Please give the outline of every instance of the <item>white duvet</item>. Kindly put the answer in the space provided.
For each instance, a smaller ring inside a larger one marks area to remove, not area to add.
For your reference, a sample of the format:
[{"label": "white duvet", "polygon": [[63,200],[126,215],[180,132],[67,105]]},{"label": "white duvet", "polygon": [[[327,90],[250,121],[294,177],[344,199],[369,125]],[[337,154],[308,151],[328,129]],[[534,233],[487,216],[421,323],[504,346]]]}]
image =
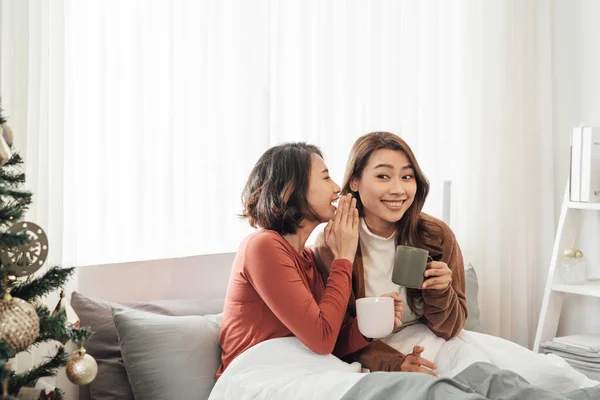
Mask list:
[{"label": "white duvet", "polygon": [[499,368],[512,371],[520,375],[533,385],[560,393],[566,393],[579,388],[590,387],[600,384],[572,368],[566,361],[555,355],[546,355],[534,353],[528,349],[507,340],[485,334],[463,330],[457,337],[447,341],[438,337],[428,328],[423,324],[415,324],[383,340],[404,354],[410,353],[415,345],[426,347],[422,357],[431,360],[437,365],[439,375],[446,377],[453,377],[475,362],[487,362],[495,365]]},{"label": "white duvet", "polygon": [[364,376],[358,363],[351,364],[345,363],[332,355],[319,355],[309,350],[296,337],[287,337],[265,341],[247,350],[235,359],[227,368],[218,380],[211,393],[209,400],[219,400],[223,399],[234,400],[256,399],[291,400],[298,399],[333,400],[338,399],[358,381]]},{"label": "white duvet", "polygon": [[[209,400],[280,399],[298,399],[333,400],[341,398],[350,388],[364,376],[358,363],[350,364],[341,361],[332,355],[318,355],[308,349],[295,337],[268,340],[255,346],[236,358],[227,368],[214,387]],[[558,356],[537,354],[509,341],[488,335],[463,330],[459,336],[448,341],[435,336],[424,324],[415,324],[383,340],[406,355],[416,344],[425,347],[423,357],[434,361],[441,376],[452,377],[473,363],[480,361],[489,362],[501,368],[516,372],[534,385],[561,393],[565,393],[578,388],[594,386],[600,384],[577,372]]]}]

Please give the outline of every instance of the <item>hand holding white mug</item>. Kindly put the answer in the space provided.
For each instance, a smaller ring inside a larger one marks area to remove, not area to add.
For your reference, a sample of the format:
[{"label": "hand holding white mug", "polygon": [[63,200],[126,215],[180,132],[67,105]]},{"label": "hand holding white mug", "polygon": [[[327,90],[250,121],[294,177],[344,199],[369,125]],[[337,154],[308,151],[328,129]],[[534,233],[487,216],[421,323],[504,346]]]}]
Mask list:
[{"label": "hand holding white mug", "polygon": [[358,244],[358,226],[359,220],[358,211],[356,207],[356,199],[353,198],[351,192],[345,196],[340,197],[334,219],[329,221],[324,231],[325,242],[334,255],[335,259],[347,259],[353,263]]},{"label": "hand holding white mug", "polygon": [[394,330],[398,329],[402,326],[403,306],[403,301],[397,292],[382,294],[381,297],[390,297],[394,299]]},{"label": "hand holding white mug", "polygon": [[389,296],[385,297],[367,297],[356,299],[356,316],[359,330],[361,334],[368,338],[382,338],[391,334],[394,328],[394,299]]}]

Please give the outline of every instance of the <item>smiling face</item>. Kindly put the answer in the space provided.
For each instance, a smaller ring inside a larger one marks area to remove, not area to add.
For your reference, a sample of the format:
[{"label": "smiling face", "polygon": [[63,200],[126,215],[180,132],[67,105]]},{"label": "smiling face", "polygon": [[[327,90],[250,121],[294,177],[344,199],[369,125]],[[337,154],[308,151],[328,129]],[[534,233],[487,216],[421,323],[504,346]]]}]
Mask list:
[{"label": "smiling face", "polygon": [[354,192],[358,192],[363,208],[363,217],[370,230],[379,236],[388,237],[393,233],[396,227],[396,222],[400,220],[413,203],[418,188],[413,166],[404,152],[399,150],[381,149],[372,153],[360,177],[354,177],[350,179],[350,189]]},{"label": "smiling face", "polygon": [[340,188],[330,177],[329,172],[323,160],[318,154],[311,153],[311,168],[309,181],[309,185],[307,193],[307,202],[316,215],[319,223],[328,221],[334,217],[336,208],[332,203],[337,201],[339,196]]}]

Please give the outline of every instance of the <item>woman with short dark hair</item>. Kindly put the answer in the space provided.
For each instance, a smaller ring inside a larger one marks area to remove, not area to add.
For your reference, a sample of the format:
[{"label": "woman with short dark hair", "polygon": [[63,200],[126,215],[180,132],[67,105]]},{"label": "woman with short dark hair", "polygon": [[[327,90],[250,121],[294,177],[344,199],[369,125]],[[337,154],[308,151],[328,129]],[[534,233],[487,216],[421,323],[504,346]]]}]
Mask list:
[{"label": "woman with short dark hair", "polygon": [[[295,336],[311,350],[320,354],[327,354],[333,351],[345,313],[352,286],[351,270],[358,243],[358,214],[355,200],[349,196],[340,198],[337,209],[332,203],[338,200],[339,186],[333,181],[317,147],[303,143],[290,143],[271,148],[263,154],[251,172],[242,196],[244,210],[243,215],[253,227],[263,228],[247,237],[241,244],[235,258],[227,292],[219,341],[222,348],[222,363],[217,373],[219,377],[234,358],[249,348],[268,339]],[[304,245],[314,229],[323,222],[328,222],[325,231],[325,242],[335,257],[326,284],[317,270],[313,251]],[[358,328],[354,326],[354,334],[361,337]]]}]

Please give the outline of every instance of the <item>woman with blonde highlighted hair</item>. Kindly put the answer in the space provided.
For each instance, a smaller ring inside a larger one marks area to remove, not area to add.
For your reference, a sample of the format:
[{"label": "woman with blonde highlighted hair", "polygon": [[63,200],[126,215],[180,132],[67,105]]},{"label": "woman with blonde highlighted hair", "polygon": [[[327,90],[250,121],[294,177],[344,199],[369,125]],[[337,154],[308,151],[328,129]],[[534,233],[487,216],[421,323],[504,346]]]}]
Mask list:
[{"label": "woman with blonde highlighted hair", "polygon": [[[353,267],[354,290],[350,300],[347,322],[352,321],[355,316],[355,298],[385,295],[394,297],[397,303],[409,305],[404,310],[401,320],[396,320],[395,329],[420,322],[426,324],[437,336],[446,339],[456,336],[463,328],[467,315],[464,282],[464,272],[461,251],[451,230],[445,223],[421,212],[429,191],[429,183],[409,146],[398,136],[385,132],[376,132],[361,137],[354,144],[348,161],[342,188],[342,194],[351,193],[357,200],[357,207],[361,216],[359,225],[360,241]],[[364,367],[374,370],[401,371],[415,371],[436,375],[433,362],[422,357],[423,348],[416,345],[406,357],[382,341],[369,342],[365,340],[361,349],[353,349],[356,353],[341,356],[360,361]],[[390,281],[396,245],[403,245],[427,249],[433,260],[424,274],[428,278],[421,289],[402,288]],[[319,237],[315,250],[323,275],[327,277],[332,255]],[[343,327],[339,340],[344,342]]]},{"label": "woman with blonde highlighted hair", "polygon": [[[359,213],[359,242],[352,267],[353,285],[347,313],[335,348],[346,350],[333,353],[347,361],[357,361],[372,371],[396,371],[419,372],[435,376],[452,377],[476,362],[490,363],[499,368],[516,372],[532,384],[560,392],[599,384],[576,371],[560,358],[538,354],[507,340],[474,332],[463,330],[467,316],[463,256],[454,234],[444,222],[422,212],[429,190],[429,183],[408,144],[398,136],[387,132],[374,132],[360,137],[353,145],[347,165],[341,193],[350,194],[356,199]],[[395,299],[400,315],[395,317],[395,330],[390,336],[378,340],[358,339],[351,329],[356,318],[356,298],[388,295]],[[395,251],[398,244],[427,250],[433,260],[427,264],[421,288],[408,288],[397,285],[391,281],[395,258]],[[315,251],[319,269],[324,277],[328,276],[333,258],[321,235],[317,240]]]}]

